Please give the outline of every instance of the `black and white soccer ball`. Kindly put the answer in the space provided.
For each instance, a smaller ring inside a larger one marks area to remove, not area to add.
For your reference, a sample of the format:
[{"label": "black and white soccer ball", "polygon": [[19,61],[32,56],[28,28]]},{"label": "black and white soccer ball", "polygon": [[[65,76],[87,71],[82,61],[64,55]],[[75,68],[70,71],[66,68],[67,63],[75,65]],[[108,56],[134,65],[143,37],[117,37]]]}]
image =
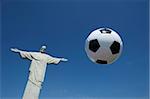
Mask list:
[{"label": "black and white soccer ball", "polygon": [[120,55],[122,51],[123,45],[123,43],[119,35],[113,30],[109,28],[100,28],[98,29],[97,29],[90,33],[90,34],[86,40],[85,46],[85,50],[87,54],[87,55],[91,61],[92,61],[99,64],[110,64],[117,60]]}]

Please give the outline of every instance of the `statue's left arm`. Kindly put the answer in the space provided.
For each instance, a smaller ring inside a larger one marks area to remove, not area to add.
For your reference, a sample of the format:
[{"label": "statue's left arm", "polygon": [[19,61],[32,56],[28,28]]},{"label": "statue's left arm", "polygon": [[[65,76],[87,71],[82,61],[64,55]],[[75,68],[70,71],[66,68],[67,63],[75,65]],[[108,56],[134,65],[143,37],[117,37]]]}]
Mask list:
[{"label": "statue's left arm", "polygon": [[68,61],[68,59],[62,58],[58,58],[49,56],[48,58],[48,62],[46,63],[51,64],[58,64],[60,61],[64,62]]}]

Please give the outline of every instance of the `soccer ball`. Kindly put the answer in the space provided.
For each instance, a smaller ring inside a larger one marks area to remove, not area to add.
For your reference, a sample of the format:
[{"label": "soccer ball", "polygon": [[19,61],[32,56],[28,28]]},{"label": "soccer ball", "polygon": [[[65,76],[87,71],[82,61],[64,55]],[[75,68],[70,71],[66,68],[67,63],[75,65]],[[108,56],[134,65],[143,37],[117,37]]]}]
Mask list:
[{"label": "soccer ball", "polygon": [[120,55],[122,51],[123,45],[123,43],[119,35],[113,30],[109,28],[100,28],[98,29],[97,29],[92,32],[91,33],[86,40],[85,46],[85,50],[87,54],[87,55],[91,61],[92,61],[99,64],[110,64],[117,60]]}]

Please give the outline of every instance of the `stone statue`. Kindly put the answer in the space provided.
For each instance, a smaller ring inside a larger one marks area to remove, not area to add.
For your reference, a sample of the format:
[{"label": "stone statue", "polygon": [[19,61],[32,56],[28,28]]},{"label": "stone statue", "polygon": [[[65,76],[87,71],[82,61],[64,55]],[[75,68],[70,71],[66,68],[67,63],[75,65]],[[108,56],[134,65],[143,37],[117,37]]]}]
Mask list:
[{"label": "stone statue", "polygon": [[61,61],[65,62],[68,61],[67,59],[63,58],[59,58],[53,57],[45,53],[46,47],[47,46],[42,46],[39,52],[29,52],[20,50],[16,48],[11,48],[11,51],[15,52],[20,54],[22,58],[25,58],[31,60],[31,64],[29,70],[29,76],[27,84],[23,95],[22,99],[38,99],[42,85],[42,83],[44,80],[44,78],[46,70],[47,64],[57,64]]}]

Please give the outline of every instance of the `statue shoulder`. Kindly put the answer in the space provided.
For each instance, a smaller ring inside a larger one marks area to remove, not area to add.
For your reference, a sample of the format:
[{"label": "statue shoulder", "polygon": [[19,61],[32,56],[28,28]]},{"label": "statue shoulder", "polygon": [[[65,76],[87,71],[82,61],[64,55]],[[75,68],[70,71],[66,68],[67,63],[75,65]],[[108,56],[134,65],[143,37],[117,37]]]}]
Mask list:
[{"label": "statue shoulder", "polygon": [[51,55],[44,53],[44,56],[49,59],[54,57],[51,56]]},{"label": "statue shoulder", "polygon": [[40,53],[38,52],[29,52],[34,55],[38,55]]}]

